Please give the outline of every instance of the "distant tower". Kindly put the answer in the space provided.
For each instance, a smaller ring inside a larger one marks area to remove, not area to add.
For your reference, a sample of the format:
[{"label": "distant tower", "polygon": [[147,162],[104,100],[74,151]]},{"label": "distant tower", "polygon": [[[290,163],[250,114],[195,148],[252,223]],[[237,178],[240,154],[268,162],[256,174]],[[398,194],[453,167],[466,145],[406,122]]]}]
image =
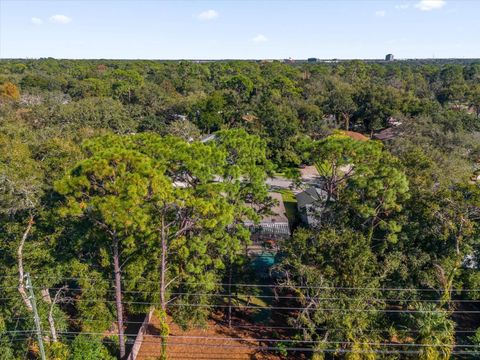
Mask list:
[{"label": "distant tower", "polygon": [[394,59],[394,55],[392,54],[387,54],[385,57],[385,61],[393,61]]}]

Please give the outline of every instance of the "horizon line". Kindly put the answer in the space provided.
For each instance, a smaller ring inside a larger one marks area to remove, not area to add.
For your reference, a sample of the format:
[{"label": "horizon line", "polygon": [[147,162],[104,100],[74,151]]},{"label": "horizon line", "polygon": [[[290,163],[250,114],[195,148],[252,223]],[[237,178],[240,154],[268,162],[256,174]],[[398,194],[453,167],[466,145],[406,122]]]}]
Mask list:
[{"label": "horizon line", "polygon": [[319,62],[334,61],[351,61],[355,60],[392,62],[399,61],[422,60],[480,60],[480,57],[427,57],[405,58],[396,58],[393,60],[386,60],[383,58],[319,58],[315,57],[303,58],[230,58],[115,58],[100,57],[96,58],[80,58],[41,56],[43,57],[0,57],[0,60],[40,60],[44,59],[65,60],[113,60],[158,61],[202,61],[206,62],[211,61],[307,61],[310,59],[314,59]]}]

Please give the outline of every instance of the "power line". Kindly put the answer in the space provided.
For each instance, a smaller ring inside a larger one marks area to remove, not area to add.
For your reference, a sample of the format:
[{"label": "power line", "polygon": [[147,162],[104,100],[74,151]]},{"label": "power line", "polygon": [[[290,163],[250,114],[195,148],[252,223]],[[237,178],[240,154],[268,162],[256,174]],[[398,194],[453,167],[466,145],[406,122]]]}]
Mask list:
[{"label": "power line", "polygon": [[[220,344],[190,343],[192,342],[167,342],[167,346],[173,347],[177,346],[188,347],[207,347],[212,348],[233,349],[231,348],[265,351],[278,351],[301,352],[316,352],[339,353],[361,353],[368,354],[366,353],[379,354],[420,354],[422,350],[408,350],[394,349],[390,350],[368,349],[363,350],[339,348],[325,349],[317,349],[302,347],[286,347],[264,346],[260,346],[244,344],[240,345]],[[480,352],[476,351],[457,350],[453,350],[449,353],[456,355],[462,354],[465,355],[478,355]],[[154,355],[159,354],[156,352],[149,351],[141,353],[145,355]],[[102,343],[117,343],[114,341],[102,340]],[[17,339],[14,341],[24,341],[30,338],[24,338],[22,339]],[[211,351],[210,350],[208,354],[217,354]],[[174,356],[175,358],[175,354],[169,354],[169,357]],[[181,352],[176,351],[177,355],[184,352]],[[90,340],[84,340],[87,342]],[[195,357],[196,359],[200,357]]]},{"label": "power line", "polygon": [[[342,328],[316,327],[288,326],[281,326],[259,325],[244,325],[232,324],[230,327],[227,322],[222,322],[216,321],[221,326],[231,328],[247,329],[272,330],[328,330],[329,332],[334,331],[340,332],[341,331],[347,331],[352,329]],[[404,333],[417,333],[422,330],[410,329],[384,328],[386,329],[362,329],[362,332],[389,332],[390,330],[399,332]],[[95,319],[73,319],[72,322],[84,322],[89,323],[93,322],[102,323],[110,323],[114,321],[107,321]],[[457,333],[476,333],[477,329],[473,330],[456,330]],[[124,321],[123,324],[143,324],[143,321]],[[441,331],[434,331],[431,333],[444,333]],[[13,331],[6,331],[3,333],[10,333]],[[138,334],[127,334],[130,335],[135,336]],[[17,319],[27,319],[25,318],[14,318]],[[28,330],[29,332],[34,330]],[[80,333],[85,333],[83,332],[77,332]]]},{"label": "power line", "polygon": [[[222,325],[226,327],[230,327],[244,329],[256,329],[260,330],[264,329],[266,330],[270,329],[275,330],[317,330],[340,331],[347,331],[352,329],[342,328],[331,328],[323,326],[324,327],[314,327],[294,326],[254,325],[244,325],[232,324],[231,326],[226,322],[222,322],[216,321],[216,323]],[[388,328],[386,329],[362,329],[362,332],[383,332],[396,331],[404,333],[417,333],[422,330],[410,329],[406,329]],[[473,330],[455,330],[456,333],[476,333],[477,329]],[[432,331],[432,333],[444,333],[441,331]]]},{"label": "power line", "polygon": [[[201,296],[225,298],[234,297],[232,298],[249,297],[253,297],[263,299],[275,299],[298,300],[308,300],[331,301],[335,300],[350,301],[375,301],[398,302],[414,302],[439,303],[445,301],[440,299],[414,299],[392,298],[356,298],[348,297],[344,298],[334,297],[299,296],[279,295],[264,295],[252,293],[235,293],[230,294],[226,293],[202,293],[174,292],[169,294],[172,296]],[[138,294],[142,295],[151,294],[158,294],[158,291],[130,291],[126,290],[121,292],[124,294]],[[454,303],[480,303],[480,300],[468,299],[452,299],[447,302]],[[68,291],[75,292],[81,292],[85,290],[81,289],[68,289]],[[6,300],[19,299],[16,297],[9,297],[5,298],[0,298],[0,300]],[[53,288],[48,288],[48,290],[57,290],[64,289],[63,287],[59,288],[55,287]],[[111,293],[115,293],[115,290],[105,290],[105,292]],[[90,299],[93,300],[104,300],[100,298]],[[41,287],[33,287],[37,289],[45,289]]]},{"label": "power line", "polygon": [[[345,312],[392,313],[436,313],[442,309],[432,310],[418,310],[396,309],[364,309],[342,308],[326,308],[304,307],[276,306],[239,305],[211,304],[176,303],[170,303],[167,307],[183,307],[206,308],[228,308],[251,309],[258,309],[297,311],[306,311]],[[480,310],[442,310],[450,314],[480,314]],[[125,305],[159,305],[158,302],[126,301],[120,302]],[[102,300],[94,299],[96,300],[82,299],[71,299],[75,302],[101,302],[109,304],[115,304],[116,300]]]},{"label": "power line", "polygon": [[[261,350],[267,351],[268,350],[273,350],[277,351],[279,350],[305,352],[336,352],[359,353],[389,353],[393,354],[398,353],[407,353],[416,354],[421,353],[421,350],[402,350],[398,349],[390,350],[364,349],[360,350],[354,349],[344,349],[340,348],[332,349],[316,349],[304,347],[283,347],[251,345],[245,344],[240,345],[228,344],[209,344],[203,343],[181,342],[166,341],[167,346],[177,346],[200,347],[225,348],[237,348]],[[480,352],[476,352],[463,350],[454,350],[450,353],[461,354],[479,354]],[[431,345],[435,347],[446,347],[450,348],[459,347],[456,345],[450,344],[442,346]],[[157,341],[150,341],[146,338],[142,343],[160,343]],[[115,341],[109,340],[103,340],[104,343],[116,343]],[[134,341],[133,337],[126,342],[133,343]],[[359,343],[350,342],[351,345],[358,344],[363,344]],[[372,346],[383,346],[380,344],[373,344]],[[316,343],[320,344],[324,343],[327,344],[330,342],[322,342]],[[430,344],[424,344],[426,348]],[[340,341],[335,343],[341,345]],[[405,343],[398,346],[406,345]],[[74,335],[66,335],[71,337]]]},{"label": "power line", "polygon": [[[352,353],[366,353],[415,354],[422,353],[419,351],[394,349],[390,350],[366,349],[361,350],[355,349],[336,348],[332,349],[316,349],[304,347],[284,347],[280,348],[275,346],[264,346],[243,344],[239,345],[227,344],[214,344],[170,341],[166,341],[167,346],[211,347],[216,348],[236,348],[262,350],[264,351],[271,350],[276,350],[302,352],[329,352]],[[426,348],[432,347],[443,348],[469,348],[478,347],[478,345],[431,344],[416,344],[384,343],[362,343],[334,341],[295,341],[301,343],[331,344],[338,345],[356,345],[381,346],[385,347],[392,346],[398,347],[411,346]],[[235,341],[266,342],[276,342],[283,343],[294,342],[294,340],[270,339],[260,339],[238,338],[234,339],[224,338],[194,337],[180,337],[183,339]],[[476,351],[458,350],[452,350],[450,354],[463,354],[468,355],[479,354],[480,352]],[[73,338],[77,335],[84,334],[79,332],[66,335],[62,335],[62,337]],[[160,343],[157,341],[151,341],[147,338],[141,343]],[[116,343],[115,341],[102,339],[102,343]],[[135,341],[133,336],[129,340],[127,337],[127,343],[132,343]],[[16,339],[19,341],[27,340],[27,337],[23,339]],[[170,338],[181,338],[174,336],[170,336]],[[102,332],[101,336],[106,336]],[[161,339],[161,336],[156,337]],[[85,341],[88,342],[87,338]]]},{"label": "power line", "polygon": [[[322,311],[355,312],[371,312],[394,313],[435,313],[440,310],[413,310],[391,309],[362,309],[340,308],[321,308],[301,307],[279,306],[268,306],[246,305],[236,305],[214,304],[175,303],[170,303],[167,307],[189,307],[212,308],[230,308],[253,309],[285,310],[294,311],[300,310],[317,311]],[[116,300],[90,299],[71,299],[75,302],[98,302],[115,304]],[[122,304],[127,305],[159,305],[159,302],[128,301],[122,301]],[[451,314],[455,313],[472,314],[479,314],[480,310],[443,310]]]},{"label": "power line", "polygon": [[[385,302],[412,303],[416,302],[425,303],[440,303],[444,301],[440,299],[413,299],[391,298],[352,298],[326,297],[328,298],[318,297],[283,296],[267,295],[262,296],[254,294],[217,294],[195,293],[172,293],[169,295],[173,297],[178,296],[196,296],[198,297],[203,296],[217,298],[232,298],[245,301],[247,301],[241,297],[264,299],[302,300],[327,301],[340,301],[353,302],[357,301],[366,302]],[[97,301],[112,302],[116,302],[113,300],[108,300],[104,298],[99,298],[87,299],[81,298],[79,299],[72,299],[73,301],[82,302],[93,302]],[[480,300],[460,299],[453,299],[448,301],[450,303],[480,303]],[[5,298],[0,298],[0,300],[19,300],[19,297],[7,297]],[[125,302],[123,303],[151,304],[155,303],[135,302]],[[150,292],[142,292],[138,291],[133,293],[142,294],[150,294]],[[127,291],[122,292],[123,295],[131,293]],[[51,288],[48,290],[55,290],[55,288]],[[151,292],[151,294],[156,294],[156,292]]]},{"label": "power line", "polygon": [[[441,292],[445,292],[445,289],[423,288],[391,288],[387,287],[383,288],[367,287],[353,287],[331,286],[310,286],[304,285],[264,284],[228,283],[217,283],[195,282],[173,282],[173,284],[182,285],[205,285],[241,287],[279,288],[289,288],[293,287],[299,289],[321,289],[344,290],[365,290],[388,291],[410,291]],[[48,277],[34,276],[33,279],[54,279],[59,281],[63,280],[102,281],[114,281],[114,279],[103,279],[71,277],[64,277],[60,278],[54,277]],[[147,280],[143,279],[134,280],[130,279],[123,279],[123,283],[131,282],[135,283],[152,284],[158,285],[158,281]],[[448,291],[454,293],[457,292],[480,292],[480,288],[474,288],[472,289],[452,289]],[[15,286],[10,288],[16,288]]]},{"label": "power line", "polygon": [[[242,341],[249,342],[255,342],[259,343],[264,342],[295,343],[325,344],[344,345],[357,345],[380,346],[386,347],[391,346],[399,347],[406,346],[423,347],[427,348],[432,347],[464,347],[471,348],[480,347],[480,345],[467,345],[445,344],[435,344],[395,343],[384,343],[362,342],[332,341],[307,341],[283,339],[267,339],[245,338],[226,338],[219,337],[215,338],[195,336],[187,336],[183,337],[179,336],[163,336],[158,335],[153,338],[153,334],[152,337],[144,339],[142,343],[158,343],[162,338],[167,339],[167,344],[174,345],[194,344],[200,346],[214,346],[215,344],[184,342],[170,341],[170,339],[202,340],[223,341],[234,341],[238,342]],[[127,343],[134,343],[136,334],[130,334],[130,336],[127,340]],[[83,333],[72,333],[63,335],[64,337],[72,338]],[[107,339],[102,341],[115,343],[114,340]],[[221,344],[229,347],[233,347],[236,345],[230,344]],[[85,342],[93,342],[93,340],[86,339]],[[99,335],[106,336],[103,333]]]},{"label": "power line", "polygon": [[[143,336],[147,337],[161,339],[185,339],[208,340],[217,341],[215,340],[228,341],[236,341],[259,342],[306,343],[321,343],[330,344],[351,345],[355,344],[358,345],[381,346],[405,346],[428,347],[440,347],[453,346],[450,344],[427,344],[405,343],[388,343],[366,342],[332,341],[303,340],[291,339],[258,338],[226,337],[197,336],[171,335],[162,336],[161,335],[146,334]],[[92,335],[104,335],[104,333],[86,332],[58,332],[61,334],[73,334],[77,335],[81,334]],[[480,348],[480,345],[453,345],[456,347]],[[123,334],[126,336],[135,336],[138,334]]]}]

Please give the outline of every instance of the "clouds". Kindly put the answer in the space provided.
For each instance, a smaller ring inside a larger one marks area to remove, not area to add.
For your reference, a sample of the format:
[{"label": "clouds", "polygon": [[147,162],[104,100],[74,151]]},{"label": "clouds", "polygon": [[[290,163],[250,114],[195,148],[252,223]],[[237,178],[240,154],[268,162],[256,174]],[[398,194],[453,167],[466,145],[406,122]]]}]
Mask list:
[{"label": "clouds", "polygon": [[[49,19],[50,22],[56,24],[65,25],[70,23],[74,20],[73,19],[65,15],[58,14],[52,15]],[[30,21],[31,21],[32,24],[37,25],[43,25],[44,23],[43,19],[42,19],[38,17],[32,17]]]},{"label": "clouds", "polygon": [[35,25],[41,25],[43,24],[43,20],[37,17],[32,17],[31,19],[31,23]]},{"label": "clouds", "polygon": [[420,0],[414,4],[408,3],[403,3],[395,5],[394,8],[397,10],[405,10],[410,8],[411,6],[419,10],[424,11],[429,11],[443,8],[446,4],[446,0]]},{"label": "clouds", "polygon": [[219,13],[215,10],[211,9],[202,12],[197,15],[197,19],[201,20],[202,21],[209,21],[214,19],[218,17],[219,15]]},{"label": "clouds", "polygon": [[50,22],[63,25],[72,22],[72,18],[69,17],[65,15],[57,14],[55,15],[54,15],[49,18]]},{"label": "clouds", "polygon": [[384,10],[378,10],[375,12],[375,16],[380,17],[384,17],[386,15],[386,11]]},{"label": "clouds", "polygon": [[264,35],[263,34],[259,34],[255,36],[252,40],[253,42],[257,44],[264,43],[268,41],[268,38]]},{"label": "clouds", "polygon": [[415,7],[416,8],[422,11],[429,11],[442,8],[446,5],[446,1],[444,0],[422,0],[420,1],[414,5]]}]

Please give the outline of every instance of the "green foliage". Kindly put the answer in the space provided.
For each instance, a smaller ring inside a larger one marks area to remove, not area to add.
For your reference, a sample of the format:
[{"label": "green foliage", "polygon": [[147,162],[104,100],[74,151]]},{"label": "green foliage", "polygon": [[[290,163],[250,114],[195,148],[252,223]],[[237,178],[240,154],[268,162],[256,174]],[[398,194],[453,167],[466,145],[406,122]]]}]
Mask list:
[{"label": "green foliage", "polygon": [[38,163],[32,157],[31,150],[21,137],[4,127],[0,133],[0,190],[1,194],[0,201],[0,212],[4,214],[12,214],[19,211],[30,210],[37,206],[43,191],[43,173]]},{"label": "green foliage", "polygon": [[[328,207],[333,208],[337,222],[347,221],[353,228],[365,230],[367,237],[384,238],[394,243],[397,238],[396,233],[400,232],[402,226],[391,216],[402,211],[402,205],[409,197],[409,188],[407,179],[398,160],[388,153],[379,142],[354,140],[349,137],[341,135],[333,135],[319,142],[313,156],[320,174],[324,179],[324,189],[327,194],[326,203],[327,207],[325,216],[333,216],[328,213]],[[337,216],[343,212],[344,218]]]},{"label": "green foliage", "polygon": [[71,345],[71,354],[67,360],[112,360],[116,357],[111,356],[99,337],[89,335],[85,335],[81,334],[81,335],[76,336]]},{"label": "green foliage", "polygon": [[[81,250],[87,250],[92,246],[99,266],[108,272],[113,262],[110,246],[118,243],[122,258],[128,258],[122,269],[123,276],[127,279],[126,289],[141,289],[143,285],[137,283],[143,276],[150,277],[158,283],[159,270],[162,247],[158,240],[166,236],[168,256],[168,279],[178,279],[177,292],[210,292],[216,290],[216,283],[225,267],[224,258],[234,258],[248,240],[249,234],[241,224],[245,220],[258,218],[249,204],[271,204],[265,187],[266,171],[269,167],[264,146],[258,137],[250,136],[244,130],[221,131],[214,143],[186,142],[178,138],[146,134],[127,136],[109,136],[86,142],[84,148],[87,158],[81,161],[60,181],[55,184],[56,190],[65,197],[64,204],[59,210],[61,215],[86,220],[93,231],[90,236],[79,238]],[[206,309],[180,307],[175,312],[175,318],[182,324],[205,321]],[[105,309],[89,305],[88,301],[80,311],[104,313]],[[74,268],[82,273],[90,269],[78,263]],[[176,301],[188,303],[188,298],[177,297]],[[88,295],[88,286],[79,283]],[[209,302],[208,297],[195,300]],[[145,298],[153,300],[158,296],[152,295]]]},{"label": "green foliage", "polygon": [[442,359],[450,359],[455,340],[454,331],[454,322],[448,318],[449,314],[443,310],[438,308],[433,304],[417,303],[412,306],[420,311],[409,317],[413,329],[418,329],[418,333],[414,339],[415,343],[425,345],[432,345],[430,346],[425,346],[420,349],[419,359],[425,360]]},{"label": "green foliage", "polygon": [[187,141],[199,140],[201,136],[201,132],[194,124],[187,120],[177,120],[172,122],[167,126],[165,130],[168,135],[170,135],[181,138]]},{"label": "green foliage", "polygon": [[45,349],[46,355],[48,359],[57,360],[68,360],[69,358],[69,349],[67,345],[60,342],[54,342],[52,343],[47,343]]},{"label": "green foliage", "polygon": [[[448,358],[456,339],[451,321],[452,299],[478,299],[478,293],[454,291],[478,287],[480,191],[474,175],[478,175],[480,92],[480,68],[478,63],[405,62],[385,63],[350,61],[316,64],[292,64],[233,61],[207,63],[103,60],[57,60],[49,58],[36,60],[0,60],[0,234],[0,309],[0,331],[27,331],[33,329],[33,320],[18,291],[18,249],[30,218],[34,220],[23,247],[24,270],[33,274],[43,330],[50,336],[48,314],[51,309],[57,330],[105,333],[115,320],[114,291],[111,282],[114,259],[112,246],[118,240],[126,316],[148,312],[148,303],[160,303],[161,246],[162,220],[167,240],[166,301],[203,306],[172,306],[167,312],[183,327],[205,323],[214,303],[212,293],[225,290],[216,285],[226,279],[226,269],[233,268],[235,279],[249,279],[251,269],[242,251],[251,239],[243,221],[258,221],[273,205],[264,181],[275,169],[299,183],[299,164],[316,164],[329,198],[319,214],[322,222],[313,230],[300,229],[279,255],[283,277],[279,277],[299,299],[291,302],[314,310],[292,314],[289,321],[306,329],[296,334],[298,339],[314,339],[315,358],[321,358],[328,341],[344,342],[338,350],[373,351],[377,342],[401,341],[448,345],[422,349],[422,358]],[[62,338],[48,346],[49,358],[111,358],[118,345],[82,334],[72,344]],[[22,358],[30,345],[35,352],[33,335],[15,342],[0,334],[0,359]],[[384,142],[357,141],[336,133],[336,129],[348,129],[371,135],[390,126],[395,138]],[[394,317],[379,311],[394,306],[383,298],[399,297],[394,309],[428,309],[409,318]],[[379,287],[434,288],[439,292],[378,292]],[[40,291],[53,295],[65,286],[60,301],[52,305],[40,296]],[[366,353],[333,354],[333,358],[369,359]],[[284,192],[290,217],[295,212],[293,195]],[[428,307],[407,300],[439,300],[440,306]],[[401,329],[412,326],[421,330],[415,339]],[[210,132],[216,135],[207,143],[197,141]],[[198,293],[206,295],[172,297],[172,293]],[[326,307],[342,309],[333,313],[319,310]],[[335,300],[311,302],[313,296]],[[302,285],[324,287],[316,292]],[[328,333],[317,328],[343,329]],[[362,288],[343,291],[331,287]]]},{"label": "green foliage", "polygon": [[127,111],[121,103],[115,100],[108,98],[86,98],[78,101],[67,104],[60,107],[55,115],[54,119],[65,126],[69,126],[75,129],[82,127],[87,127],[109,129],[115,132],[122,133],[132,132],[136,127],[129,118]]},{"label": "green foliage", "polygon": [[[320,231],[298,230],[292,239],[284,244],[286,255],[279,268],[288,280],[282,284],[292,290],[299,299],[300,306],[309,310],[301,311],[290,319],[291,324],[302,328],[301,337],[307,340],[316,340],[318,349],[335,347],[353,350],[362,348],[366,350],[364,343],[371,343],[377,340],[375,329],[379,326],[382,314],[375,311],[384,308],[381,299],[373,302],[369,300],[380,297],[378,291],[379,279],[375,277],[382,271],[382,264],[372,251],[370,241],[362,234],[347,230],[341,231],[330,229]],[[338,309],[338,311],[327,311],[323,309]],[[348,342],[352,344],[341,345],[341,342]],[[337,329],[331,332],[327,329]],[[344,288],[351,289],[344,292]]]},{"label": "green foliage", "polygon": [[0,96],[13,100],[19,100],[20,98],[20,92],[15,84],[14,84],[10,82],[3,83],[5,84],[0,85]]}]

